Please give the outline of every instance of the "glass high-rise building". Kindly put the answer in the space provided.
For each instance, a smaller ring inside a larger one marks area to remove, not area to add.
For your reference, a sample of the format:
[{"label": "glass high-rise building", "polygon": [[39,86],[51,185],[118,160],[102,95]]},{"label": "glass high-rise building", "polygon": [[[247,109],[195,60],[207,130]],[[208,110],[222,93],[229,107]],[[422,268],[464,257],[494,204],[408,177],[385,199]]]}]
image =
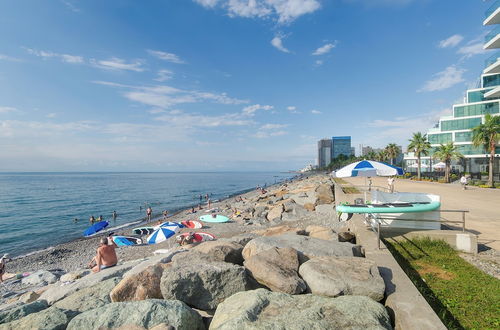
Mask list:
[{"label": "glass high-rise building", "polygon": [[337,137],[332,137],[332,159],[336,158],[341,155],[350,156],[352,155],[351,142],[351,136],[339,136]]},{"label": "glass high-rise building", "polygon": [[[500,50],[500,27],[496,24],[500,24],[500,1],[495,1],[485,14],[483,26],[496,25],[485,37],[484,49],[497,50],[485,62],[484,70],[480,78],[480,87],[473,89],[467,90],[464,103],[453,105],[453,112],[451,116],[441,117],[437,125],[427,131],[428,140],[433,149],[445,143],[452,142],[456,145],[459,152],[464,155],[465,159],[452,162],[452,168],[457,170],[475,173],[488,171],[489,151],[482,147],[473,147],[472,142],[472,129],[484,122],[484,118],[487,113],[496,116],[500,116]],[[418,160],[410,150],[404,158],[407,169]],[[500,145],[497,145],[494,166],[494,173],[498,173],[500,166]],[[432,161],[430,157],[421,157],[424,171],[432,167]],[[429,152],[432,156],[433,150]]]}]

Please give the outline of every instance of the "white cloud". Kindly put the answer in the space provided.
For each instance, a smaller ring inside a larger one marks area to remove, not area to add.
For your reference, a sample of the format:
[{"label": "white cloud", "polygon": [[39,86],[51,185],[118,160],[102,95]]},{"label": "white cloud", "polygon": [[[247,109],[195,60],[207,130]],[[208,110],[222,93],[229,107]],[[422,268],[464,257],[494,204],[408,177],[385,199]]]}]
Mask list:
[{"label": "white cloud", "polygon": [[266,19],[268,18],[277,19],[278,24],[284,24],[289,23],[301,16],[307,14],[312,13],[320,8],[320,2],[317,0],[194,0],[206,8],[214,8],[218,5],[228,11],[230,17],[262,18]]},{"label": "white cloud", "polygon": [[153,79],[156,81],[162,82],[167,80],[172,79],[173,75],[173,72],[169,70],[165,69],[161,69],[163,70],[159,70],[158,73],[157,78]]},{"label": "white cloud", "polygon": [[379,6],[402,6],[407,5],[417,0],[344,0],[345,2],[352,3],[360,3],[368,7]]},{"label": "white cloud", "polygon": [[322,60],[316,60],[315,62],[316,66],[320,66],[325,62]]},{"label": "white cloud", "polygon": [[127,85],[104,81],[94,81],[94,83],[107,86],[125,89],[128,90],[121,94],[127,99],[157,108],[164,109],[180,104],[187,103],[197,103],[209,101],[220,104],[229,104],[234,105],[246,103],[249,101],[229,97],[226,93],[217,94],[208,92],[192,91],[179,89],[174,87],[162,85],[152,86],[137,86]]},{"label": "white cloud", "polygon": [[483,49],[483,42],[479,41],[481,42],[469,43],[466,46],[460,47],[457,53],[462,54],[467,58],[474,56],[474,55],[483,54],[487,52],[487,50]]},{"label": "white cloud", "polygon": [[0,60],[10,61],[15,62],[21,62],[21,60],[17,58],[2,54],[0,54]]},{"label": "white cloud", "polygon": [[4,106],[0,106],[0,113],[17,112],[18,110],[16,108],[12,107]]},{"label": "white cloud", "polygon": [[74,5],[71,1],[67,0],[60,0],[61,2],[62,3],[70,10],[74,12],[80,12],[80,9]]},{"label": "white cloud", "polygon": [[287,109],[288,111],[292,111],[292,112],[296,110],[296,106],[288,106]]},{"label": "white cloud", "polygon": [[184,113],[174,114],[170,114],[162,115],[155,118],[155,120],[159,121],[166,122],[170,125],[181,128],[190,129],[199,127],[203,128],[204,127],[241,126],[249,125],[254,122],[251,120],[241,118],[238,114],[227,114],[211,116],[207,115],[195,114],[190,114]]},{"label": "white cloud", "polygon": [[135,60],[134,62],[127,63],[125,60],[115,57],[113,57],[107,60],[101,60],[91,59],[90,62],[93,66],[103,69],[107,70],[120,71],[125,70],[130,71],[141,72],[145,70],[143,67],[143,61],[139,60]]},{"label": "white cloud", "polygon": [[456,46],[464,39],[463,36],[459,35],[460,34],[455,34],[446,39],[440,41],[438,47],[441,48],[455,47]]},{"label": "white cloud", "polygon": [[318,114],[322,114],[322,112],[317,110],[311,110],[311,113],[317,115]]},{"label": "white cloud", "polygon": [[219,1],[220,0],[193,0],[196,2],[207,8],[212,8],[216,6]]},{"label": "white cloud", "polygon": [[426,82],[422,88],[417,91],[421,92],[427,92],[443,90],[451,87],[457,84],[465,81],[463,75],[466,70],[458,68],[453,65],[448,67],[443,71],[437,73],[433,75],[433,78]]},{"label": "white cloud", "polygon": [[326,54],[330,52],[336,45],[336,41],[335,43],[329,43],[322,46],[316,49],[312,54],[313,55],[317,56]]},{"label": "white cloud", "polygon": [[181,64],[186,63],[181,59],[175,54],[161,51],[155,50],[150,50],[150,49],[146,51],[151,55],[158,58],[159,59],[174,63]]},{"label": "white cloud", "polygon": [[253,116],[254,115],[256,111],[261,110],[268,111],[273,109],[274,107],[270,105],[264,105],[256,104],[254,105],[248,106],[243,109],[242,112],[245,115],[249,116]]},{"label": "white cloud", "polygon": [[55,118],[57,114],[55,113],[49,113],[45,116],[48,118]]},{"label": "white cloud", "polygon": [[272,130],[284,128],[288,126],[287,124],[264,124],[258,129],[265,130]]},{"label": "white cloud", "polygon": [[271,41],[272,46],[273,46],[279,50],[286,53],[290,53],[290,51],[286,48],[284,47],[282,42],[282,38],[278,36],[275,36]]},{"label": "white cloud", "polygon": [[78,64],[84,63],[84,58],[81,56],[66,54],[57,53],[50,51],[38,50],[30,48],[25,48],[25,49],[28,53],[45,59],[50,58],[58,58],[62,61],[67,63]]}]

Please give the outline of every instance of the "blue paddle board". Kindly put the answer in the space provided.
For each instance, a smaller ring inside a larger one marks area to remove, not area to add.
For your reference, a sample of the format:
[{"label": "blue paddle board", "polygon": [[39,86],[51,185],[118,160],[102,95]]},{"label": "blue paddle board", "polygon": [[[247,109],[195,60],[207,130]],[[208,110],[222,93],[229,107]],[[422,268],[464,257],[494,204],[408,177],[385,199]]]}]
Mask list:
[{"label": "blue paddle board", "polygon": [[220,223],[227,222],[230,220],[228,217],[221,215],[216,215],[216,217],[213,217],[213,216],[209,214],[209,215],[200,216],[199,219],[204,222]]},{"label": "blue paddle board", "polygon": [[142,240],[138,238],[133,237],[121,236],[112,236],[112,238],[114,242],[117,246],[129,246],[138,244],[142,244]]},{"label": "blue paddle board", "polygon": [[102,230],[108,226],[110,224],[106,221],[101,221],[99,222],[94,224],[88,228],[84,231],[84,236],[89,236],[94,234]]}]

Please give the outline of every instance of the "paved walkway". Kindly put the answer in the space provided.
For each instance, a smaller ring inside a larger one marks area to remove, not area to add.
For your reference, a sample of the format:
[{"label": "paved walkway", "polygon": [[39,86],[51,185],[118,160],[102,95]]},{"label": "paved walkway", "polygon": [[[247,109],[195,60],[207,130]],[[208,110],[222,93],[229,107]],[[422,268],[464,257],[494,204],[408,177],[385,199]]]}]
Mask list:
[{"label": "paved walkway", "polygon": [[[440,196],[443,210],[468,210],[471,212],[466,215],[466,229],[469,231],[478,235],[478,242],[498,251],[500,251],[500,189],[488,189],[473,187],[469,187],[464,192],[459,184],[445,184],[430,182],[420,182],[400,179],[402,180],[395,179],[395,190],[403,192],[419,192],[436,194]],[[387,187],[387,179],[382,177],[373,178],[373,186]],[[364,178],[346,178],[345,180],[356,186],[364,186]],[[460,213],[455,214],[451,213],[442,213],[442,217],[449,220],[457,220],[461,217]]]}]

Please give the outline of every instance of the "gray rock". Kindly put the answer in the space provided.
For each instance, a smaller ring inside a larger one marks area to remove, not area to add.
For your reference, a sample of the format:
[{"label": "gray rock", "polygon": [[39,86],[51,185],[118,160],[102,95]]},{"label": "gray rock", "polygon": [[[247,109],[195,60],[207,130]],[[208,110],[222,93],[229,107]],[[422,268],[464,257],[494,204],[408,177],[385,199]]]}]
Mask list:
[{"label": "gray rock", "polygon": [[144,259],[139,263],[123,274],[123,278],[136,275],[142,272],[149,267],[159,264],[165,264],[171,261],[175,255],[187,252],[188,250],[181,248],[171,251],[165,254],[161,254],[152,256]]},{"label": "gray rock", "polygon": [[245,260],[262,251],[276,247],[280,248],[291,247],[298,251],[300,264],[314,257],[323,256],[362,256],[361,246],[345,242],[329,241],[300,235],[286,234],[282,235],[265,237],[259,237],[252,240],[245,246],[242,253]]},{"label": "gray rock", "polygon": [[34,286],[37,285],[45,285],[54,283],[58,281],[58,276],[54,274],[51,272],[44,270],[39,270],[26,277],[22,279],[21,283],[24,285]]},{"label": "gray rock", "polygon": [[334,203],[335,200],[334,195],[334,185],[330,183],[324,183],[326,184],[321,184],[317,187],[315,191],[318,199],[317,201],[317,205],[326,204],[330,204]]},{"label": "gray rock", "polygon": [[218,240],[220,241],[224,241],[233,242],[242,245],[243,247],[251,240],[256,237],[257,237],[257,235],[252,233],[245,233],[243,234],[237,235],[230,238],[222,238]]},{"label": "gray rock", "polygon": [[115,277],[121,277],[124,273],[132,268],[137,262],[133,261],[102,270],[99,272],[90,274],[72,283],[65,285],[58,283],[53,284],[41,295],[39,299],[45,299],[50,305],[68,296],[77,291],[97,284],[105,280]]},{"label": "gray rock", "polygon": [[64,311],[55,307],[51,307],[36,313],[31,314],[18,320],[13,321],[5,324],[0,325],[0,330],[9,330],[32,329],[43,329],[60,330],[65,329],[69,322],[70,318]]},{"label": "gray rock", "polygon": [[254,210],[253,217],[260,217],[265,218],[266,214],[267,216],[267,211],[268,207],[267,206],[259,205],[260,206],[256,206]]},{"label": "gray rock", "polygon": [[259,253],[246,260],[244,264],[250,273],[257,282],[269,288],[273,291],[294,294],[303,293],[306,289],[306,284],[298,275],[299,264],[297,250],[290,248],[273,248]]},{"label": "gray rock", "polygon": [[59,280],[61,281],[59,282],[73,282],[85,276],[90,274],[92,272],[89,270],[79,270],[73,272],[67,273],[61,276]]},{"label": "gray rock", "polygon": [[267,219],[270,221],[276,220],[281,220],[281,216],[284,210],[283,205],[279,205],[274,207],[267,213]]},{"label": "gray rock", "polygon": [[190,308],[180,301],[174,300],[166,300],[153,299],[141,301],[111,303],[100,308],[99,312],[91,310],[83,313],[75,317],[69,324],[67,329],[71,330],[111,328],[116,328],[121,327],[125,328],[140,327],[148,329],[163,323],[165,323],[179,330],[186,329],[204,329],[201,317]]},{"label": "gray rock", "polygon": [[299,273],[306,282],[308,287],[313,294],[334,297],[342,295],[348,295],[367,296],[377,301],[384,299],[385,285],[376,265],[372,260],[354,257],[319,257],[309,260],[300,266]]},{"label": "gray rock", "polygon": [[210,325],[210,330],[237,329],[289,329],[293,330],[316,329],[391,329],[390,319],[384,306],[367,297],[357,296],[347,296],[332,298],[310,295],[291,295],[268,291],[264,289],[259,289],[254,291],[240,292],[230,297],[219,305]]},{"label": "gray rock", "polygon": [[243,249],[243,246],[237,243],[217,240],[215,241],[210,241],[204,242],[193,248],[194,251],[198,251],[209,255],[213,257],[218,260],[242,265],[243,259],[241,254]]},{"label": "gray rock", "polygon": [[21,318],[33,313],[36,313],[44,309],[48,308],[48,303],[44,300],[40,300],[25,304],[0,312],[0,323],[5,323],[9,322],[14,321]]},{"label": "gray rock", "polygon": [[295,202],[295,203],[300,205],[311,204],[315,205],[317,203],[318,199],[318,198],[315,192],[309,192],[307,193],[303,192],[303,193],[292,195],[291,200],[292,198]]},{"label": "gray rock", "polygon": [[87,311],[88,310],[101,307],[111,302],[109,295],[112,289],[118,284],[119,280],[118,278],[111,278],[95,285],[78,291],[54,304],[55,307],[73,312],[75,314]]},{"label": "gray rock", "polygon": [[251,287],[244,267],[224,262],[191,262],[182,264],[174,264],[172,268],[164,271],[160,285],[162,294],[165,299],[177,299],[182,301],[193,307],[204,310],[215,309],[219,303],[236,292],[247,290]]}]

